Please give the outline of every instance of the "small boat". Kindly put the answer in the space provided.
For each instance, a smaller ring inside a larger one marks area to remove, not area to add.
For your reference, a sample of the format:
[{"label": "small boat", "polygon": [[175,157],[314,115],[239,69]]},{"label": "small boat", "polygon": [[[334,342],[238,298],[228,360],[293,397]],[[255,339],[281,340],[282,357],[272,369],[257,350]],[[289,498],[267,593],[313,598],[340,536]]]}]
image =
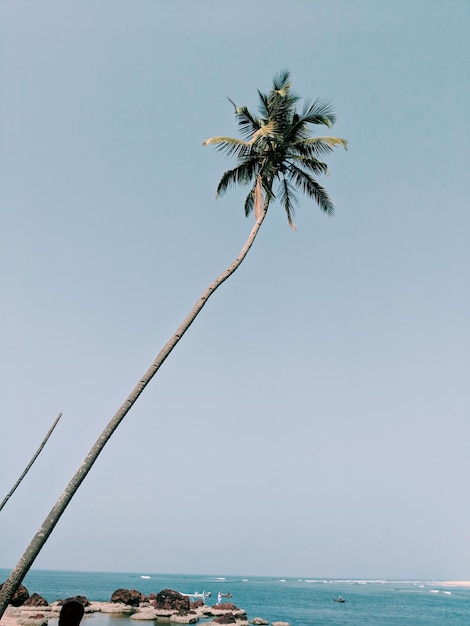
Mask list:
[{"label": "small boat", "polygon": [[339,603],[344,603],[345,601],[344,599],[341,595],[337,597],[332,600]]}]

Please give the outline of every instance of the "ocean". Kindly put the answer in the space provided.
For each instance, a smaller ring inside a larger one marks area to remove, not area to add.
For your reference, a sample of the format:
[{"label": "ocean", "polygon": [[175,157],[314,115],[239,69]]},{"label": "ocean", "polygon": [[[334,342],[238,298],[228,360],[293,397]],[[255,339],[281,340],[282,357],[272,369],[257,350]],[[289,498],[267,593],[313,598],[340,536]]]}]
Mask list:
[{"label": "ocean", "polygon": [[[109,601],[113,592],[118,588],[136,589],[147,595],[168,588],[185,593],[212,592],[205,604],[216,604],[218,591],[233,595],[228,601],[247,611],[249,621],[259,616],[269,621],[287,621],[293,626],[361,626],[367,624],[378,626],[468,626],[470,622],[470,587],[452,587],[429,581],[330,580],[241,576],[169,575],[146,572],[136,573],[110,573],[36,570],[32,569],[23,582],[31,594],[37,592],[50,602],[76,595],[84,595],[91,601]],[[96,613],[86,617],[86,626],[135,626],[136,622],[128,618]],[[0,573],[0,580],[4,581],[9,576],[9,570],[3,569]],[[345,599],[344,603],[333,602],[340,595]],[[56,620],[50,619],[50,626],[55,626]]]}]

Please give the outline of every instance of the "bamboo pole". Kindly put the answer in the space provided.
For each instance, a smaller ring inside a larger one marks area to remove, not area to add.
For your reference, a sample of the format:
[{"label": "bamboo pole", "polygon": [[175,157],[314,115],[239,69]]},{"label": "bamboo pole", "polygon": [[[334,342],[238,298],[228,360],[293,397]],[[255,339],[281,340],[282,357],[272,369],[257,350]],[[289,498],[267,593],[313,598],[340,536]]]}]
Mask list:
[{"label": "bamboo pole", "polygon": [[0,505],[0,512],[13,494],[22,481],[37,458],[44,447],[62,415],[60,412],[58,415],[41,444],[21,475],[13,487],[10,491],[6,496]]}]

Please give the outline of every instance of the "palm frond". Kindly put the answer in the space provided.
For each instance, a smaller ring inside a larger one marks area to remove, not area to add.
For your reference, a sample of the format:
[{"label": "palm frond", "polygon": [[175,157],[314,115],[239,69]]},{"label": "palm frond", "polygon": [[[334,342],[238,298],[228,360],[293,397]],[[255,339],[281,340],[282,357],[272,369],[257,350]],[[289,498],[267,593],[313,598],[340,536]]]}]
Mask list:
[{"label": "palm frond", "polygon": [[272,137],[274,134],[276,129],[275,127],[275,123],[271,121],[266,124],[262,125],[252,136],[250,140],[249,144],[252,145],[257,141],[262,138]]},{"label": "palm frond", "polygon": [[300,118],[303,123],[318,124],[322,124],[330,127],[336,122],[336,116],[332,105],[325,100],[321,99],[317,99],[312,102],[309,100],[305,101]]},{"label": "palm frond", "polygon": [[234,156],[236,158],[242,158],[248,156],[252,147],[249,142],[237,138],[225,137],[212,137],[207,139],[203,142],[203,146],[210,145],[215,145],[216,149],[230,156]]},{"label": "palm frond", "polygon": [[281,91],[290,88],[290,83],[289,81],[290,77],[290,73],[288,69],[283,69],[274,76],[273,81],[273,91]]},{"label": "palm frond", "polygon": [[258,94],[260,102],[258,109],[262,117],[266,120],[268,117],[268,110],[269,98],[267,94],[263,94],[260,90],[258,90]]},{"label": "palm frond", "polygon": [[254,209],[254,204],[255,188],[253,187],[250,191],[246,198],[245,197],[244,208],[245,215],[247,218]]},{"label": "palm frond", "polygon": [[[238,107],[234,105],[236,110],[235,112],[240,132],[245,139],[249,139],[262,125],[262,121],[253,115],[246,106]],[[230,102],[234,103],[230,99]]]},{"label": "palm frond", "polygon": [[341,146],[347,149],[347,141],[341,138],[324,136],[326,137],[311,137],[304,139],[300,138],[292,143],[292,150],[302,155],[309,156],[318,156],[331,153],[335,147]]},{"label": "palm frond", "polygon": [[216,194],[216,198],[224,193],[231,187],[241,184],[245,185],[248,184],[253,177],[253,167],[250,167],[250,163],[242,163],[236,167],[225,172],[222,176],[217,187]]},{"label": "palm frond", "polygon": [[333,202],[324,188],[312,177],[310,175],[294,165],[291,165],[288,171],[290,179],[308,196],[315,200],[321,210],[329,215],[333,215],[335,207]]},{"label": "palm frond", "polygon": [[295,105],[299,98],[290,89],[290,84],[286,83],[280,90],[273,89],[269,96],[267,109],[268,111],[268,119],[275,121],[280,131],[284,129],[288,121],[290,121],[295,110]]},{"label": "palm frond", "polygon": [[295,209],[294,205],[297,204],[297,199],[295,194],[295,190],[293,187],[285,177],[283,177],[279,185],[279,192],[278,197],[285,210],[287,217],[289,225],[294,231],[296,228],[292,218],[294,217],[295,213]]},{"label": "palm frond", "polygon": [[289,164],[287,167],[289,170],[290,164],[295,163],[296,167],[300,169],[306,170],[310,170],[313,174],[318,175],[326,175],[329,173],[327,164],[316,159],[306,156],[296,155],[289,158]]}]

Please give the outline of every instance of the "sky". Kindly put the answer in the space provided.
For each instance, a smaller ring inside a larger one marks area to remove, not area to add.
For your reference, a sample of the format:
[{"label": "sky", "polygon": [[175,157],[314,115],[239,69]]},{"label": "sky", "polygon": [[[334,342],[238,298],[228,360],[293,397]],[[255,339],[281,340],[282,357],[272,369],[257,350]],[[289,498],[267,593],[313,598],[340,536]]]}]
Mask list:
[{"label": "sky", "polygon": [[207,285],[235,259],[254,222],[243,213],[244,188],[214,198],[218,180],[235,163],[202,142],[211,135],[238,135],[230,99],[257,111],[257,89],[269,92],[274,74],[289,68],[293,90],[303,98],[321,98],[333,103],[338,122],[327,133],[349,140],[349,151],[337,150],[327,158],[331,176],[321,180],[336,203],[336,215],[327,218],[308,198],[301,198],[293,232],[280,205],[273,203],[253,248],[239,270],[218,290],[114,434],[32,566],[43,569],[229,575],[425,579],[470,579],[469,419],[470,273],[468,192],[470,5],[467,0],[252,0],[158,0],[7,1],[0,3],[1,315],[1,423],[0,496],[7,495],[60,411],[63,416],[31,471],[0,513],[1,567],[13,568],[98,436]]}]

